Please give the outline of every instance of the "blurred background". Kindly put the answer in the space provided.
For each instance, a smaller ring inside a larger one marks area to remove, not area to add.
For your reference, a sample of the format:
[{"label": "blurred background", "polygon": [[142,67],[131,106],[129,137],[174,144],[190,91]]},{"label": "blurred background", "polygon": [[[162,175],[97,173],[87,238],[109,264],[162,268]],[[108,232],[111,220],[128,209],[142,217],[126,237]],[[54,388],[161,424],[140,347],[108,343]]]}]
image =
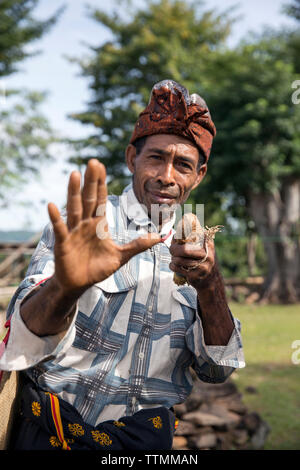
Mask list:
[{"label": "blurred background", "polygon": [[[119,194],[130,179],[124,163],[124,152],[136,118],[147,102],[153,84],[165,78],[176,80],[205,98],[216,126],[217,132],[204,181],[191,195],[189,202],[205,204],[205,225],[224,225],[223,233],[216,235],[216,248],[233,314],[241,321],[247,367],[232,375],[231,385],[253,418],[244,437],[235,430],[238,437],[230,441],[229,448],[246,448],[251,437],[256,436],[256,448],[273,449],[300,449],[300,433],[300,87],[300,0],[212,0],[208,1],[166,0],[135,1],[65,0],[1,0],[0,5],[0,306],[3,311],[26,270],[31,255],[43,228],[48,222],[47,203],[53,201],[61,208],[65,204],[68,176],[74,168],[83,172],[89,158],[99,158],[107,167],[109,192]],[[182,431],[176,448],[217,448],[223,434],[234,432],[228,424],[210,445],[200,447]],[[219,426],[209,425],[210,433]],[[257,431],[260,422],[266,424]]]}]

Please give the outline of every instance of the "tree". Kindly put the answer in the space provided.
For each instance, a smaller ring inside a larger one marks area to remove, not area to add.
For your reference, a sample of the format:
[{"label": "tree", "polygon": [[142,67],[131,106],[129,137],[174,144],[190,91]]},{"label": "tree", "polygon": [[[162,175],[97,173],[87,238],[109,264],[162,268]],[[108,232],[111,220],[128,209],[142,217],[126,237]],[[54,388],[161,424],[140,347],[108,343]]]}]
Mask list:
[{"label": "tree", "polygon": [[285,10],[286,14],[296,19],[296,20],[300,20],[300,0],[293,0],[293,2],[287,5],[284,10]]},{"label": "tree", "polygon": [[[300,74],[300,31],[298,26],[296,28],[281,32],[282,36],[287,44],[288,51],[295,68],[296,73]],[[300,0],[294,0],[293,3],[289,4],[284,10],[289,16],[293,18],[300,23]]]},{"label": "tree", "polygon": [[[143,109],[149,98],[149,92],[154,83],[164,78],[171,78],[183,84],[192,92],[203,93],[205,99],[213,73],[215,51],[224,48],[235,20],[226,12],[216,13],[201,6],[183,1],[160,0],[149,2],[142,9],[131,11],[128,16],[131,20],[123,20],[119,11],[108,15],[98,10],[90,12],[92,18],[109,29],[112,39],[101,46],[90,48],[90,56],[82,59],[73,58],[72,61],[80,65],[82,75],[90,81],[91,98],[84,112],[74,113],[71,117],[86,125],[92,125],[95,132],[86,139],[72,141],[74,154],[70,161],[80,166],[84,164],[92,157],[100,158],[107,166],[110,191],[116,193],[120,192],[129,177],[125,169],[124,152],[138,114]],[[228,211],[221,208],[227,196],[216,191],[216,184],[211,187],[207,184],[212,179],[207,174],[199,195],[192,194],[188,203],[205,202],[205,223],[212,225],[223,224],[228,227]],[[231,256],[236,248],[233,239],[226,241],[226,235],[215,241],[219,246],[219,257],[227,275],[244,274],[247,257],[240,256],[246,244],[244,240],[240,244],[239,256]],[[240,212],[234,217],[240,222]]]},{"label": "tree", "polygon": [[13,191],[17,186],[20,191],[20,186],[26,183],[28,176],[33,175],[35,176],[39,174],[41,162],[50,161],[52,157],[50,153],[50,145],[56,141],[55,137],[46,117],[40,113],[39,108],[45,97],[42,93],[23,91],[17,93],[17,101],[10,107],[6,109],[0,110],[0,208],[7,205],[12,202],[12,197]]},{"label": "tree", "polygon": [[215,162],[210,168],[211,184],[221,192],[232,195],[228,208],[231,214],[239,212],[242,218],[254,221],[256,228],[263,240],[268,263],[268,271],[262,294],[261,301],[282,302],[297,302],[300,298],[300,252],[299,247],[300,215],[300,107],[293,104],[291,84],[298,78],[288,43],[281,34],[277,36],[273,34],[252,43],[245,43],[234,50],[220,53],[215,59],[213,80],[208,92],[218,133],[214,145]]},{"label": "tree", "polygon": [[[49,145],[56,140],[46,118],[39,112],[39,106],[45,98],[45,94],[26,91],[6,90],[1,86],[1,96],[0,109],[0,206],[7,205],[10,199],[11,189],[25,182],[27,173],[32,174],[38,174],[42,162],[50,158]],[[63,9],[58,10],[53,16],[45,21],[39,21],[33,18],[32,13],[39,0],[3,0],[0,4],[0,78],[5,78],[18,71],[17,65],[35,52],[28,52],[28,45],[42,37],[57,20]]]},{"label": "tree", "polygon": [[56,21],[62,9],[58,10],[52,17],[45,21],[38,21],[32,17],[32,12],[40,0],[2,0],[0,3],[0,77],[7,76],[11,74],[17,70],[16,64],[33,54],[26,50],[26,46],[44,35]]},{"label": "tree", "polygon": [[92,14],[95,19],[110,29],[113,39],[99,47],[91,48],[92,55],[79,62],[83,75],[90,80],[91,98],[85,111],[71,116],[84,124],[92,124],[96,131],[89,139],[76,142],[76,154],[71,161],[81,164],[92,155],[101,158],[107,165],[109,175],[120,181],[126,177],[124,166],[124,151],[137,116],[149,98],[149,91],[154,83],[164,78],[170,78],[180,82],[193,92],[203,95],[211,110],[217,133],[208,167],[208,174],[193,196],[193,201],[205,202],[206,213],[212,213],[207,223],[230,225],[230,219],[238,220],[246,235],[258,231],[264,242],[268,270],[262,296],[263,301],[292,302],[299,300],[299,273],[298,212],[295,208],[299,191],[300,154],[299,129],[300,106],[296,107],[291,100],[292,90],[291,85],[297,77],[299,56],[296,52],[295,32],[290,42],[291,33],[269,33],[244,42],[234,49],[226,48],[226,41],[233,20],[226,15],[207,12],[183,1],[160,0],[135,13],[129,21],[122,20],[119,14],[106,15],[98,10]]},{"label": "tree", "polygon": [[109,29],[113,39],[100,46],[90,48],[91,56],[81,60],[76,58],[71,59],[80,65],[82,75],[90,81],[91,98],[85,111],[78,113],[74,113],[71,117],[86,125],[94,125],[95,132],[87,139],[73,141],[75,151],[71,161],[79,165],[83,164],[91,157],[99,157],[107,166],[109,176],[114,176],[114,182],[127,180],[124,162],[125,150],[138,115],[148,102],[150,90],[155,83],[165,78],[177,80],[193,92],[201,93],[203,86],[204,69],[215,49],[222,46],[229,34],[232,21],[226,12],[217,15],[212,11],[204,11],[180,0],[152,0],[142,9],[131,12],[130,19],[124,20],[119,12],[108,14],[98,9],[91,13],[92,18]]}]

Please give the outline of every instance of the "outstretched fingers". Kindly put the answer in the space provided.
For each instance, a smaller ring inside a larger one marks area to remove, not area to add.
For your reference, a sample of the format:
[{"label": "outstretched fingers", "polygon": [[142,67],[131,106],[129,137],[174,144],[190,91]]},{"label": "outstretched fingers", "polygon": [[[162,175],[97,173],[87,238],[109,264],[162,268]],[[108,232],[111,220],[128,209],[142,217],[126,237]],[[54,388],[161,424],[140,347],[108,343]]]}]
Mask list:
[{"label": "outstretched fingers", "polygon": [[81,176],[79,171],[73,171],[70,176],[69,181],[68,187],[67,204],[67,225],[70,231],[77,226],[81,220],[83,211],[82,205],[81,188]]},{"label": "outstretched fingers", "polygon": [[66,238],[68,234],[68,229],[62,218],[60,213],[58,209],[54,203],[49,203],[48,206],[48,211],[50,219],[52,223],[56,241],[60,243],[64,241]]},{"label": "outstretched fingers", "polygon": [[95,216],[96,215],[104,215],[107,196],[107,189],[105,180],[106,178],[106,173],[104,165],[96,159],[89,160],[84,179],[84,184],[82,192],[83,219]]},{"label": "outstretched fingers", "polygon": [[105,167],[102,163],[98,162],[99,164],[99,170],[98,168],[99,174],[98,178],[97,197],[97,213],[100,215],[105,215],[106,210],[107,194],[108,196],[106,181],[106,171]]}]

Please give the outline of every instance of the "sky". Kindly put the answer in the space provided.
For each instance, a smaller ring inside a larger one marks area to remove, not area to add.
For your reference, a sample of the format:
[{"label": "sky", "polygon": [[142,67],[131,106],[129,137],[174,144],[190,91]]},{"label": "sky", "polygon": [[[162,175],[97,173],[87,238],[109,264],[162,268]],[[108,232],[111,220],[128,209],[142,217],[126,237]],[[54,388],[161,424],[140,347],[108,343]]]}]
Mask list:
[{"label": "sky", "polygon": [[[69,63],[65,56],[83,58],[88,52],[87,44],[99,46],[111,37],[109,31],[88,17],[86,5],[106,10],[111,9],[113,3],[123,9],[122,2],[104,2],[100,0],[41,0],[33,15],[39,19],[46,19],[64,4],[66,7],[58,22],[42,39],[30,45],[30,50],[35,51],[39,50],[41,53],[22,62],[17,73],[0,81],[0,105],[5,107],[8,100],[3,99],[4,89],[15,88],[24,88],[48,92],[48,96],[42,110],[49,120],[51,125],[59,134],[69,137],[82,137],[88,135],[90,129],[68,118],[68,114],[85,110],[85,104],[90,98],[87,79],[79,76],[79,66]],[[76,168],[67,163],[68,152],[62,147],[53,149],[54,162],[42,166],[39,180],[30,179],[26,185],[12,195],[12,203],[8,209],[0,209],[0,230],[28,230],[39,231],[48,223],[47,202],[54,202],[60,208],[65,202],[69,173]],[[236,5],[233,15],[241,17],[233,29],[229,44],[234,45],[249,31],[260,32],[264,26],[276,27],[294,25],[293,21],[281,13],[281,8],[288,0],[209,0],[206,4],[208,8],[215,8],[219,12]]]}]

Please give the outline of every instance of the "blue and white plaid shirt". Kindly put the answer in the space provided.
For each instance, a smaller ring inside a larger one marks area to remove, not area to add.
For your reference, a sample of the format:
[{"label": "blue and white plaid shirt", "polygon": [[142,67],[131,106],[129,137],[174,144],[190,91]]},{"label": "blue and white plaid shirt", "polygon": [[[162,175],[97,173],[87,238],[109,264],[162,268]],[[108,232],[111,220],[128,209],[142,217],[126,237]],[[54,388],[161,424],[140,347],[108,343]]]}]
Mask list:
[{"label": "blue and white plaid shirt", "polygon": [[[27,369],[27,373],[42,389],[50,391],[75,406],[85,421],[92,425],[107,420],[133,414],[141,409],[160,406],[170,407],[185,400],[191,391],[193,385],[190,368],[194,369],[201,380],[212,383],[223,382],[234,370],[245,366],[240,333],[240,322],[234,318],[235,328],[227,346],[205,346],[202,325],[197,310],[197,291],[191,286],[177,286],[173,281],[173,273],[169,267],[171,256],[168,248],[172,237],[135,257],[111,276],[87,290],[78,301],[74,320],[66,332],[48,337],[37,337],[27,329],[19,314],[20,305],[25,296],[43,279],[54,274],[54,234],[50,223],[45,229],[31,260],[26,277],[20,285],[10,303],[7,314],[11,319],[11,331],[6,350],[0,361],[0,370]],[[107,218],[112,238],[118,243],[124,243],[148,231],[149,225],[156,229],[140,205],[141,211],[131,210],[140,207],[130,184],[120,197],[109,196],[107,204]],[[174,219],[163,227],[162,233],[168,233],[174,224]],[[35,312],[40,316],[44,312]]]}]

